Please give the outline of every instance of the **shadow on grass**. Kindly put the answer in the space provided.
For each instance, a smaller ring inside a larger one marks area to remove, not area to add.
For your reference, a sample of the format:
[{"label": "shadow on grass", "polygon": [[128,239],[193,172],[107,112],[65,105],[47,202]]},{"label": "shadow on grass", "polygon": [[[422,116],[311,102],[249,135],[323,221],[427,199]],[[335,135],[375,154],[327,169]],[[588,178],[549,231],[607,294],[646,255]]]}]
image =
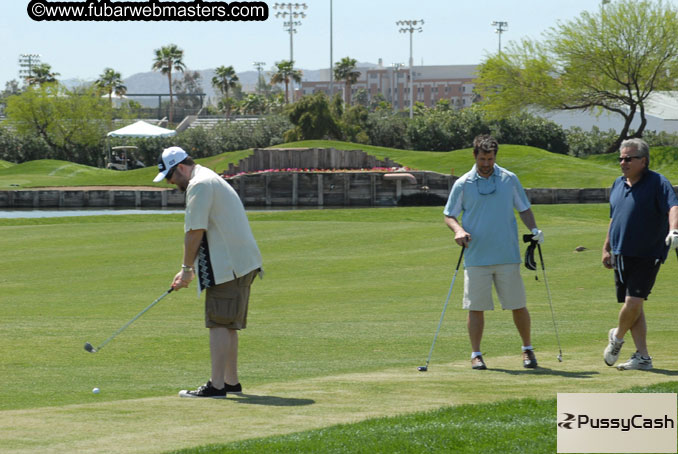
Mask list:
[{"label": "shadow on grass", "polygon": [[274,396],[263,396],[247,394],[243,394],[238,397],[230,400],[239,404],[260,405],[267,406],[288,407],[312,405],[316,401],[310,399],[286,398]]},{"label": "shadow on grass", "polygon": [[658,369],[655,368],[648,371],[643,371],[643,372],[659,374],[669,376],[678,376],[678,371],[674,370]]},{"label": "shadow on grass", "polygon": [[585,379],[600,374],[596,371],[565,371],[549,369],[548,368],[539,367],[535,369],[518,369],[514,370],[495,368],[488,368],[488,370],[506,373],[512,375],[550,375],[571,378],[576,378]]}]

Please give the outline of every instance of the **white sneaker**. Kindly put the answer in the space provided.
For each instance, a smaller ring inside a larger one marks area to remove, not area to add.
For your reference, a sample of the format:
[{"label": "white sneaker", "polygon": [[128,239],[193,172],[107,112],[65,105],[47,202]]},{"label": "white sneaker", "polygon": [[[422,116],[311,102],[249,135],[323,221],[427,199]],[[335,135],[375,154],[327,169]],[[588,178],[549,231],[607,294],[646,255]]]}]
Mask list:
[{"label": "white sneaker", "polygon": [[650,370],[653,368],[651,356],[646,358],[642,357],[640,353],[636,351],[630,358],[626,363],[623,363],[617,366],[617,370]]},{"label": "white sneaker", "polygon": [[608,334],[609,343],[604,352],[604,359],[605,363],[609,366],[613,366],[618,359],[620,351],[624,341],[618,342],[615,337],[615,329],[617,328],[612,328]]}]

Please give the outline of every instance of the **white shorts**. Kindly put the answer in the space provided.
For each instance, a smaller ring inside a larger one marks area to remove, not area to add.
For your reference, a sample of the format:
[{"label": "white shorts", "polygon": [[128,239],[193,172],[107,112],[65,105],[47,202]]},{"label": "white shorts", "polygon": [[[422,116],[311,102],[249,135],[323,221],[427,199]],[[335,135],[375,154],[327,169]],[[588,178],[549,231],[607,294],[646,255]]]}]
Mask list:
[{"label": "white shorts", "polygon": [[503,310],[514,310],[526,307],[526,297],[524,285],[520,272],[520,264],[502,264],[496,265],[469,267],[464,269],[464,289],[463,308],[468,310],[479,311],[494,310],[494,304],[492,294],[492,283],[494,285]]}]

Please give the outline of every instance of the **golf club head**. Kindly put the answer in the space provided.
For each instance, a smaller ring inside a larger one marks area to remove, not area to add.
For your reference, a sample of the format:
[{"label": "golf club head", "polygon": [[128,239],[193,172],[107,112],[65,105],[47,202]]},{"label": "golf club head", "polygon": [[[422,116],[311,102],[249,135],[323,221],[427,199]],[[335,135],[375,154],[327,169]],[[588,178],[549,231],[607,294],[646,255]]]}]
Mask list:
[{"label": "golf club head", "polygon": [[88,342],[86,342],[84,346],[84,349],[88,352],[92,353],[96,353],[98,351]]},{"label": "golf club head", "polygon": [[562,356],[562,354],[559,354],[557,357],[558,361],[561,362],[563,361]]},{"label": "golf club head", "polygon": [[426,372],[428,370],[427,366],[421,366],[416,369],[421,372]]}]

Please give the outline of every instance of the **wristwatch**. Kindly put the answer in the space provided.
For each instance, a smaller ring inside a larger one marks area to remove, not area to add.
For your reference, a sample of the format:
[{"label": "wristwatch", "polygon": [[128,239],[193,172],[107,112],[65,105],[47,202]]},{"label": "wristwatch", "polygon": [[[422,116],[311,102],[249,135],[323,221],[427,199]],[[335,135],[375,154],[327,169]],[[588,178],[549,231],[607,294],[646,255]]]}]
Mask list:
[{"label": "wristwatch", "polygon": [[194,267],[192,266],[182,264],[181,269],[182,267],[182,271],[193,272],[194,272]]}]

